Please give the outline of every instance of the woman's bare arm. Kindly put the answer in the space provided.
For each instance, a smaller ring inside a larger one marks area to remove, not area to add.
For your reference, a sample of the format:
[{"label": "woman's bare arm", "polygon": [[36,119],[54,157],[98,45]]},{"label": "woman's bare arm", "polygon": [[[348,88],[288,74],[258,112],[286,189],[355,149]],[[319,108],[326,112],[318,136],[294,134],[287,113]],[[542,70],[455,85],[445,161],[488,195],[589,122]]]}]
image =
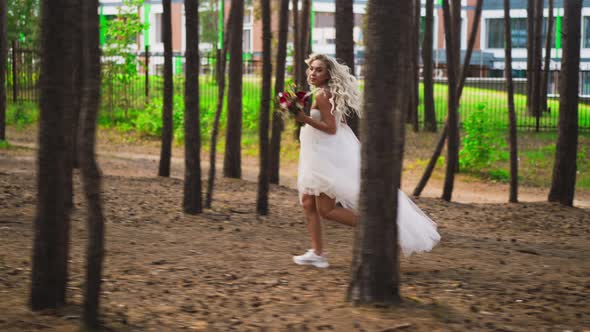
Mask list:
[{"label": "woman's bare arm", "polygon": [[320,111],[322,120],[316,120],[308,116],[301,112],[297,115],[296,120],[300,122],[305,123],[315,128],[328,134],[335,134],[337,128],[335,116],[331,112],[332,108],[332,104],[330,102],[328,93],[319,93],[316,95],[315,108]]}]

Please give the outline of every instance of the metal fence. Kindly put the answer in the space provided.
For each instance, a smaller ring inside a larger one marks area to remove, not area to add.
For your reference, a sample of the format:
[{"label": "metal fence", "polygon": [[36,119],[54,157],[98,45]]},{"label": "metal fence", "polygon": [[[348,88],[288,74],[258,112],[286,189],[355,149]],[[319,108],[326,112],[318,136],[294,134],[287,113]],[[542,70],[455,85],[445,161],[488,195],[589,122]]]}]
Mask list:
[{"label": "metal fence", "polygon": [[[123,56],[102,57],[102,111],[106,112],[123,109],[143,110],[153,98],[161,98],[163,91],[163,55],[146,52],[138,52],[127,58]],[[465,88],[461,98],[460,119],[466,119],[476,109],[483,109],[491,127],[500,129],[508,126],[507,98],[504,77],[473,77],[467,79]],[[10,49],[7,66],[7,98],[9,103],[30,102],[37,102],[39,97],[38,84],[40,69],[40,63],[38,55],[35,51],[16,48]],[[549,73],[548,90],[548,109],[537,117],[527,112],[525,92],[527,79],[514,78],[515,96],[515,106],[517,114],[517,127],[521,129],[534,129],[557,130],[559,104],[558,99],[559,83],[557,70]],[[201,107],[213,108],[217,101],[216,67],[217,62],[215,57],[201,57],[199,88]],[[249,101],[250,105],[255,105],[260,100],[261,72],[261,62],[251,59],[244,59],[242,96]],[[579,127],[581,131],[590,131],[590,70],[581,70],[580,77]],[[446,78],[435,78],[434,92],[437,123],[442,125],[446,116],[447,90],[448,86]],[[184,56],[175,53],[173,60],[174,88],[175,98],[182,98],[184,94]],[[423,89],[420,88],[419,122],[423,123],[424,116]],[[258,112],[258,107],[250,107],[243,112]],[[127,61],[124,72],[118,71],[115,67],[123,65]]]}]

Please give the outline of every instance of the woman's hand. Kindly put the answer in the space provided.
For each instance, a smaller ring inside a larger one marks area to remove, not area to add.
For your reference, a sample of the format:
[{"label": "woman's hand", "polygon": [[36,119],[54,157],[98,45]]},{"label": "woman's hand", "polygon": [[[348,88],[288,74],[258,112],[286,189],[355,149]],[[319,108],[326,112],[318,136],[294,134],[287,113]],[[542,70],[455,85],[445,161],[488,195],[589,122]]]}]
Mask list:
[{"label": "woman's hand", "polygon": [[305,123],[305,121],[307,117],[303,111],[302,110],[298,110],[300,111],[295,115],[295,120],[300,123]]}]

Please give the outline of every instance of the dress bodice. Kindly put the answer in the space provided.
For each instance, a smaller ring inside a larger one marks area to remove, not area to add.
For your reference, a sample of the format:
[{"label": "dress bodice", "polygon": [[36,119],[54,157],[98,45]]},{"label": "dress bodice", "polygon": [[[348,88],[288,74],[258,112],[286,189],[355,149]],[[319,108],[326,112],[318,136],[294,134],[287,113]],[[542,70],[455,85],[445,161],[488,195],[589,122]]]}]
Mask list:
[{"label": "dress bodice", "polygon": [[311,109],[310,112],[310,116],[315,120],[320,121],[322,119],[321,112],[317,109]]}]

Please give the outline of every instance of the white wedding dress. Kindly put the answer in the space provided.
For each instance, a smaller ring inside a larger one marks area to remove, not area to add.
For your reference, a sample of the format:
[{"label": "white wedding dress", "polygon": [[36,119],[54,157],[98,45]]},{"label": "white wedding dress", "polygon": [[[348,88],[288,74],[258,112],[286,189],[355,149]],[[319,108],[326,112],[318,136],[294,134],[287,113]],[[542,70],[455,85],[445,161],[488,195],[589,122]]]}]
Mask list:
[{"label": "white wedding dress", "polygon": [[[298,173],[298,187],[300,202],[303,194],[318,196],[321,192],[334,199],[345,208],[356,209],[360,190],[360,142],[348,125],[340,121],[340,116],[335,113],[338,126],[335,134],[331,135],[314,128],[309,125],[304,125],[300,132],[300,151]],[[436,224],[400,190],[398,190],[398,230],[400,246],[404,255],[408,256],[416,252],[430,251],[440,240]],[[321,113],[315,109],[311,109],[311,117],[317,120],[321,120]]]}]

